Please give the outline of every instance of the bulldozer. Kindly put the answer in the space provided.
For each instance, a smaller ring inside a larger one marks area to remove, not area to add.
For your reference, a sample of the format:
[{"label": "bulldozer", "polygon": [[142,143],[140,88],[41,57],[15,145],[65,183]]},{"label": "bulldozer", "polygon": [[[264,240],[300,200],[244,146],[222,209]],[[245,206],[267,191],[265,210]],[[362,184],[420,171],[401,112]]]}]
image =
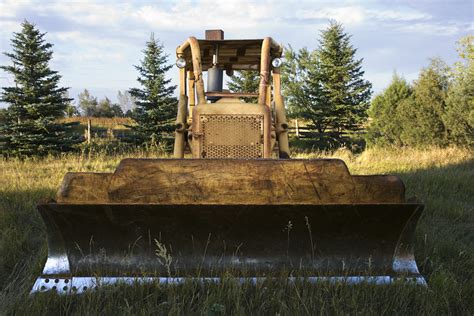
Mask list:
[{"label": "bulldozer", "polygon": [[[327,281],[333,282],[389,284],[398,280],[408,280],[417,284],[426,284],[415,262],[413,244],[416,225],[424,206],[414,198],[406,200],[404,184],[399,177],[392,175],[351,175],[345,163],[338,159],[291,159],[288,136],[289,129],[281,87],[282,46],[271,38],[226,40],[222,30],[208,30],[205,39],[188,38],[176,51],[179,74],[179,93],[173,158],[147,159],[123,159],[113,173],[74,172],[66,174],[55,198],[39,203],[37,207],[47,231],[48,255],[42,273],[36,280],[32,292],[56,291],[60,293],[79,293],[105,285],[118,283],[155,282],[170,284],[193,280],[216,282],[228,274],[244,283],[284,276],[291,280],[302,278],[311,282]],[[260,76],[258,92],[230,92],[224,89],[223,74],[232,75],[235,71],[258,71]],[[207,74],[207,89],[203,83]]]}]

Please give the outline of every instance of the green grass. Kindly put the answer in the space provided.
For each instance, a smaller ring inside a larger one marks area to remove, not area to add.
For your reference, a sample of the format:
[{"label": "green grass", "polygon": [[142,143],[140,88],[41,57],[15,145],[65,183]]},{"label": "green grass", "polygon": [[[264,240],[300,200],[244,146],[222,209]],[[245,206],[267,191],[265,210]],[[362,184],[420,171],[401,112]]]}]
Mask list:
[{"label": "green grass", "polygon": [[[0,161],[0,314],[184,314],[218,315],[223,314],[372,314],[457,314],[472,315],[474,310],[474,162],[472,151],[456,148],[423,150],[403,149],[368,150],[356,156],[345,150],[332,153],[301,153],[302,158],[335,157],[344,159],[353,174],[380,174],[393,173],[402,176],[407,188],[407,196],[416,196],[427,204],[418,226],[415,253],[419,267],[429,283],[428,288],[399,284],[388,286],[327,284],[287,283],[284,278],[264,282],[255,286],[248,284],[240,285],[229,277],[219,284],[201,284],[190,282],[181,285],[165,286],[156,284],[112,287],[78,296],[59,296],[53,293],[29,296],[28,293],[46,258],[46,242],[45,229],[35,209],[36,203],[41,199],[54,196],[65,172],[72,171],[112,171],[123,157],[89,153],[85,155],[67,155],[60,158],[52,157],[22,160],[13,159]],[[126,156],[153,157],[158,154],[141,152]]]}]

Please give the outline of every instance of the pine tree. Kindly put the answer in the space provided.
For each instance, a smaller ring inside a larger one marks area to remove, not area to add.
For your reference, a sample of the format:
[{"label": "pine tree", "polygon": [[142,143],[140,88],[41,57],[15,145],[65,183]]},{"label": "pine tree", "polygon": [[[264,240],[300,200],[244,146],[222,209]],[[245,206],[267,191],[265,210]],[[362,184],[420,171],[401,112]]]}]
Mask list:
[{"label": "pine tree", "polygon": [[351,36],[344,32],[342,25],[332,21],[328,28],[322,32],[319,47],[311,58],[312,64],[308,66],[307,79],[303,87],[304,93],[311,102],[303,112],[306,117],[310,118],[315,128],[321,133],[330,134],[336,141],[340,140],[342,133],[352,132],[360,129],[367,118],[367,112],[371,95],[371,83],[363,79],[362,59],[355,59],[356,50],[350,43]]},{"label": "pine tree", "polygon": [[325,147],[347,145],[348,138],[340,135],[360,130],[367,119],[367,111],[371,94],[371,84],[363,78],[362,59],[355,59],[356,49],[350,45],[350,35],[346,34],[340,24],[331,22],[328,28],[322,32],[318,48],[311,52],[304,48],[296,52],[291,47],[285,50],[285,61],[282,72],[283,91],[285,95],[290,116],[296,118],[300,118],[307,122],[307,127],[313,129],[316,133],[305,133],[306,136],[318,141],[318,146]]},{"label": "pine tree", "polygon": [[0,100],[8,104],[5,121],[0,130],[0,147],[2,154],[21,155],[41,155],[71,150],[73,144],[79,142],[78,138],[66,135],[70,125],[57,123],[57,118],[64,117],[66,108],[71,99],[64,95],[68,88],[58,87],[61,76],[49,68],[49,62],[52,58],[52,44],[46,42],[44,38],[46,33],[42,33],[31,23],[24,21],[21,32],[14,34],[11,40],[13,52],[4,54],[12,60],[12,65],[0,67],[0,68],[14,77],[15,86],[3,88]]},{"label": "pine tree", "polygon": [[413,94],[413,90],[406,80],[395,74],[394,75],[390,84],[384,91],[373,99],[369,111],[369,115],[371,119],[370,125],[368,126],[367,137],[368,143],[372,145],[395,145],[397,146],[402,145],[401,136],[401,126],[397,112],[399,105],[404,101],[410,98]]},{"label": "pine tree", "polygon": [[130,95],[134,98],[136,106],[133,116],[137,123],[133,128],[139,138],[139,141],[145,143],[162,143],[166,145],[171,142],[177,110],[177,101],[173,94],[177,86],[170,85],[171,79],[166,79],[166,72],[173,67],[167,64],[167,56],[162,45],[152,34],[150,40],[146,43],[146,47],[144,51],[144,57],[140,65],[135,67],[139,74],[137,80],[140,84],[142,88],[133,88],[129,90]]},{"label": "pine tree", "polygon": [[[230,81],[227,84],[231,92],[258,93],[260,80],[260,76],[258,71],[252,71],[248,70],[246,71],[238,71],[230,77]],[[254,103],[258,102],[256,97],[248,97],[243,99],[245,102]]]}]

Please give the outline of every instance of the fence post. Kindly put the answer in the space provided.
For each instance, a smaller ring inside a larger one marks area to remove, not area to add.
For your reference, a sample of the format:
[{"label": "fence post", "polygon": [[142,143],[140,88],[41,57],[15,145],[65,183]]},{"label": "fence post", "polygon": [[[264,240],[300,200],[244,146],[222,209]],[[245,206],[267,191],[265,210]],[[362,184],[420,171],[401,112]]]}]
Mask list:
[{"label": "fence post", "polygon": [[87,124],[87,132],[86,130],[87,143],[90,144],[91,142],[91,119],[88,119]]},{"label": "fence post", "polygon": [[295,119],[295,127],[296,137],[299,138],[299,130],[298,119]]}]

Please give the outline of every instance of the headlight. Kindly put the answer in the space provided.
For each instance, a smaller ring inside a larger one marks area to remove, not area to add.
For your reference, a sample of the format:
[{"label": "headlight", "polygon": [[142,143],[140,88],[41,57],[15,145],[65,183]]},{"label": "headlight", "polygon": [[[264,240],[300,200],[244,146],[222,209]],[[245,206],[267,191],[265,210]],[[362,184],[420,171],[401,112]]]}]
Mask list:
[{"label": "headlight", "polygon": [[272,66],[276,68],[280,67],[281,66],[283,62],[282,59],[278,58],[274,58],[272,61]]},{"label": "headlight", "polygon": [[176,66],[181,69],[182,67],[183,69],[186,65],[186,60],[183,58],[181,57],[177,59],[176,62]]}]

